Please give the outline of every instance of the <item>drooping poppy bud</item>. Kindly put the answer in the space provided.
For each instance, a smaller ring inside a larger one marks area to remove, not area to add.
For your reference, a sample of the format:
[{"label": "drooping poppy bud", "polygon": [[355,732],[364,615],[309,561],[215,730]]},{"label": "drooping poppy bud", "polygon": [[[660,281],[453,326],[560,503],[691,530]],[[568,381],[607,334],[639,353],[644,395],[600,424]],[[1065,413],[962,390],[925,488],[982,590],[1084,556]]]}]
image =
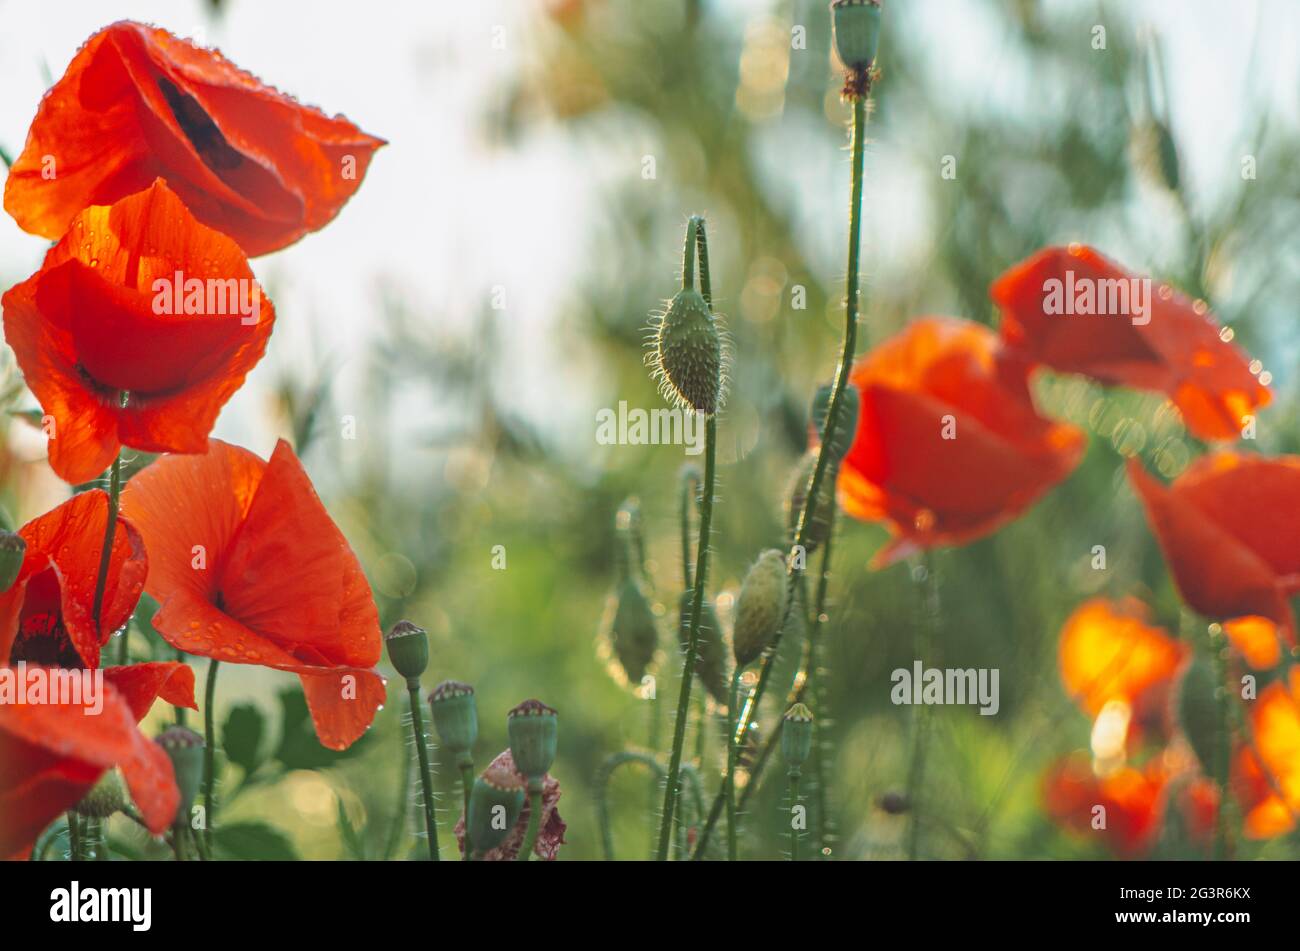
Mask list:
[{"label": "drooping poppy bud", "polygon": [[508,712],[507,726],[512,758],[518,771],[528,779],[530,789],[540,790],[542,781],[553,762],[557,751],[558,729],[558,718],[556,710],[535,699],[528,699]]},{"label": "drooping poppy bud", "polygon": [[125,789],[119,772],[114,768],[106,771],[79,803],[74,807],[74,811],[83,816],[102,819],[110,817],[122,809],[127,802]]},{"label": "drooping poppy bud", "polygon": [[[725,702],[727,694],[727,676],[722,629],[712,601],[706,596],[703,603],[697,637],[697,651],[694,670],[701,683],[712,697],[720,703]],[[694,593],[691,589],[682,593],[679,602],[679,641],[684,651],[688,645]]]},{"label": "drooping poppy bud", "polygon": [[458,765],[471,764],[473,747],[477,739],[478,727],[475,692],[473,687],[464,683],[448,680],[438,685],[433,691],[429,701],[435,727],[443,746],[458,756]]},{"label": "drooping poppy bud", "polygon": [[[850,385],[846,387],[842,395],[840,408],[837,416],[834,439],[828,443],[827,450],[836,464],[843,459],[852,445],[857,428],[857,422],[860,409],[860,396],[856,388]],[[833,393],[833,384],[827,384],[818,388],[813,400],[810,413],[813,429],[819,442],[826,441],[825,432],[826,422]]]},{"label": "drooping poppy bud", "polygon": [[722,380],[722,342],[715,318],[701,294],[692,288],[683,288],[673,297],[666,312],[658,320],[654,349],[650,355],[655,377],[659,380],[664,397],[684,408],[709,416],[717,412],[721,398]]},{"label": "drooping poppy bud", "polygon": [[629,576],[620,581],[612,599],[612,609],[607,629],[607,637],[617,659],[631,683],[639,685],[658,648],[658,631],[654,610],[636,577]]},{"label": "drooping poppy bud", "polygon": [[797,769],[806,761],[812,750],[814,716],[804,703],[796,703],[785,713],[781,739],[781,747],[783,759],[790,768]]},{"label": "drooping poppy bud", "polygon": [[881,16],[881,5],[879,0],[833,0],[831,7],[835,52],[841,64],[847,69],[864,69],[870,67],[876,58]]},{"label": "drooping poppy bud", "polygon": [[385,638],[390,660],[397,672],[408,680],[417,679],[424,673],[428,666],[429,656],[427,631],[407,620],[400,620],[390,629]]},{"label": "drooping poppy bud", "polygon": [[[828,466],[818,489],[818,500],[810,515],[810,520],[804,538],[806,552],[810,554],[815,551],[824,543],[830,532],[832,513],[837,503],[835,497],[837,473],[834,467]],[[805,453],[795,469],[786,494],[786,522],[792,544],[796,539],[799,522],[803,512],[812,475],[816,464],[817,454],[815,450]]]},{"label": "drooping poppy bud", "polygon": [[470,798],[467,818],[469,839],[476,854],[488,852],[502,843],[515,826],[525,801],[525,790],[520,778],[513,768],[506,768],[495,760],[475,781]]},{"label": "drooping poppy bud", "polygon": [[23,564],[27,547],[25,539],[19,533],[7,531],[0,531],[0,592],[7,591],[12,587]]},{"label": "drooping poppy bud", "polygon": [[156,738],[156,742],[164,751],[172,762],[177,787],[180,793],[180,801],[176,814],[176,823],[182,824],[186,823],[199,790],[202,777],[205,742],[203,736],[183,726],[175,725],[168,728]]},{"label": "drooping poppy bud", "polygon": [[744,579],[738,600],[733,637],[733,650],[736,662],[741,668],[754,661],[769,646],[783,623],[787,604],[787,582],[785,558],[781,550],[769,549],[761,554]]}]

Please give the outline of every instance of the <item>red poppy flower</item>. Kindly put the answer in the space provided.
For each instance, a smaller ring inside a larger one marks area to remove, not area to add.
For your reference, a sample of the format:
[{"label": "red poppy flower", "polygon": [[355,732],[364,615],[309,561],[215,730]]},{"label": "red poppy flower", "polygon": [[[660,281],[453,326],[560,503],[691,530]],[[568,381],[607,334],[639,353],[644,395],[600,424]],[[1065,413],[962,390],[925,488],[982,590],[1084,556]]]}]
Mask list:
[{"label": "red poppy flower", "polygon": [[1294,644],[1294,624],[1288,598],[1300,589],[1300,457],[1263,457],[1224,452],[1199,459],[1168,487],[1151,477],[1137,460],[1129,460],[1129,478],[1142,501],[1184,601],[1203,615],[1218,619],[1258,616],[1276,622],[1289,642]]},{"label": "red poppy flower", "polygon": [[146,589],[162,605],[152,621],[161,635],[178,650],[230,663],[263,665],[299,675],[320,742],[332,749],[345,749],[365,732],[385,698],[385,681],[372,667],[381,659],[382,642],[376,606],[356,557],[322,505],[294,452],[281,440],[267,463],[246,450],[212,439],[207,454],[162,457],[134,477],[123,492],[123,509],[137,526],[151,555]]},{"label": "red poppy flower", "polygon": [[859,519],[887,522],[895,539],[876,555],[872,567],[882,567],[922,548],[964,543],[989,533],[1030,506],[1040,495],[1074,469],[1086,442],[1079,429],[1038,416],[1027,388],[1027,365],[1007,353],[993,332],[979,324],[952,318],[920,318],[863,357],[853,369],[851,380],[862,395],[856,438],[842,465],[837,485],[844,510]]},{"label": "red poppy flower", "polygon": [[[193,671],[182,663],[157,663],[103,669],[102,710],[90,698],[48,697],[38,704],[0,703],[0,858],[25,851],[51,819],[78,802],[106,769],[119,766],[133,798],[151,830],[159,834],[171,823],[178,799],[169,759],[135,727],[159,695],[171,703],[195,708]],[[132,525],[119,516],[110,557],[99,631],[94,624],[94,599],[108,508],[107,494],[94,490],[78,495],[22,527],[19,533],[27,543],[23,564],[12,588],[0,595],[0,666],[10,678],[34,668],[98,669],[101,649],[113,632],[127,622],[138,601],[148,568],[141,538]]]},{"label": "red poppy flower", "polygon": [[1254,838],[1267,838],[1291,832],[1300,813],[1300,667],[1292,667],[1290,683],[1276,682],[1265,688],[1250,706],[1249,719],[1252,741],[1240,750],[1234,764],[1234,788],[1243,810],[1245,835]]},{"label": "red poppy flower", "polygon": [[[542,795],[542,815],[533,852],[542,861],[552,861],[557,858],[559,849],[565,842],[564,837],[567,827],[558,811],[558,802],[561,796],[559,781],[547,774],[544,779]],[[523,845],[530,819],[531,801],[526,797],[522,809],[510,834],[495,848],[483,853],[479,858],[483,861],[515,861]],[[511,751],[507,749],[496,757],[484,772],[501,771],[514,774],[521,786],[526,786],[526,778],[515,767]],[[452,830],[463,856],[466,817],[464,811]]]},{"label": "red poppy flower", "polygon": [[5,189],[4,206],[24,230],[53,239],[60,237],[85,206],[111,204],[163,177],[199,220],[231,237],[252,256],[282,248],[328,223],[358,188],[375,150],[385,143],[340,117],[330,117],[265,85],[212,50],[203,49],[158,28],[122,20],[96,33],[81,47],[63,76],[43,98],[24,148],[12,166]]},{"label": "red poppy flower", "polygon": [[1150,280],[1128,273],[1088,246],[1048,247],[1003,273],[991,287],[991,297],[1003,312],[1002,337],[1029,359],[1061,371],[1087,375],[1103,383],[1166,393],[1181,412],[1188,431],[1203,439],[1237,439],[1241,434],[1244,418],[1270,401],[1269,391],[1252,372],[1244,354],[1221,336],[1220,328],[1205,311],[1162,283],[1153,289]]},{"label": "red poppy flower", "polygon": [[66,236],[48,252],[41,270],[3,295],[4,331],[29,386],[54,425],[47,429],[50,465],[72,484],[87,481],[104,472],[123,445],[151,452],[203,452],[219,411],[263,354],[274,323],[274,311],[256,283],[241,250],[231,239],[196,222],[176,195],[160,180],[110,206],[92,206],[78,214]]},{"label": "red poppy flower", "polygon": [[1116,601],[1097,598],[1082,604],[1062,627],[1059,644],[1059,663],[1064,688],[1083,711],[1096,718],[1109,706],[1114,722],[1124,726],[1124,735],[1117,737],[1120,750],[1143,731],[1168,735],[1167,712],[1169,692],[1188,653],[1184,645],[1150,622],[1150,610],[1134,597]]}]

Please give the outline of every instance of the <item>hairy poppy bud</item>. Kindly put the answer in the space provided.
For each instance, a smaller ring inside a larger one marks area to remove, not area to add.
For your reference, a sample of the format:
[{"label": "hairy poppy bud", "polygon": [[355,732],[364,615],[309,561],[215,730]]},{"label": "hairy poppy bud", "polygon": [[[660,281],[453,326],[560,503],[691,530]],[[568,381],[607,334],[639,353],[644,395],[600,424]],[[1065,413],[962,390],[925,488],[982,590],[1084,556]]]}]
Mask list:
[{"label": "hairy poppy bud", "polygon": [[92,788],[74,808],[79,815],[101,819],[110,817],[122,809],[127,801],[122,779],[116,768],[111,768],[105,772]]},{"label": "hairy poppy bud", "polygon": [[[836,503],[836,486],[837,470],[829,464],[818,489],[818,500],[811,514],[811,519],[805,535],[805,549],[810,554],[824,543],[830,532],[833,510]],[[815,450],[805,453],[794,471],[786,496],[786,521],[791,542],[795,541],[809,486],[816,464],[817,454]]]},{"label": "hairy poppy bud", "polygon": [[9,531],[0,531],[0,592],[7,591],[13,586],[24,560],[26,548],[26,540],[17,533]]},{"label": "hairy poppy bud", "polygon": [[180,792],[180,803],[177,810],[176,822],[183,825],[186,821],[199,790],[203,771],[203,762],[205,743],[203,736],[185,727],[174,724],[157,737],[156,742],[167,754],[172,763],[177,786]]},{"label": "hairy poppy bud", "polygon": [[608,639],[615,655],[630,682],[639,685],[658,648],[658,632],[655,614],[649,600],[635,577],[627,576],[620,582],[613,597],[613,609],[608,628]]},{"label": "hairy poppy bud", "polygon": [[460,766],[472,765],[472,751],[478,735],[478,727],[475,692],[473,687],[464,683],[449,680],[441,683],[432,692],[429,700],[434,725],[443,746],[456,755]]},{"label": "hairy poppy bud", "polygon": [[722,339],[716,321],[703,297],[692,287],[678,292],[672,299],[667,310],[658,321],[654,349],[649,356],[664,397],[686,408],[707,415],[716,413],[720,403],[722,384]]},{"label": "hairy poppy bud", "polygon": [[880,25],[881,7],[879,0],[835,0],[831,4],[835,52],[840,62],[846,69],[862,69],[870,67],[876,58]]},{"label": "hairy poppy bud", "polygon": [[518,775],[512,767],[500,765],[497,759],[475,781],[471,793],[466,820],[469,840],[476,853],[487,852],[501,844],[515,827],[525,800],[525,791]]},{"label": "hairy poppy bud", "polygon": [[[834,439],[827,443],[827,449],[833,462],[838,463],[848,452],[852,445],[856,431],[860,405],[860,397],[856,387],[848,385],[843,392],[837,420]],[[819,387],[812,402],[811,417],[819,441],[825,442],[825,426],[833,391],[833,384],[829,384]]]},{"label": "hairy poppy bud", "polygon": [[[706,596],[703,602],[697,638],[697,650],[694,669],[702,684],[711,696],[720,703],[725,702],[727,694],[727,675],[721,626],[712,602]],[[694,594],[692,590],[686,590],[681,596],[679,602],[679,641],[683,650],[688,646]]]},{"label": "hairy poppy bud", "polygon": [[813,715],[804,703],[796,703],[785,713],[781,739],[782,756],[787,765],[793,768],[798,768],[806,761],[811,752],[813,736]]},{"label": "hairy poppy bud", "polygon": [[785,558],[781,550],[769,549],[761,554],[744,579],[738,600],[733,635],[733,650],[736,662],[741,667],[748,665],[768,647],[782,625],[787,604],[787,580]]},{"label": "hairy poppy bud", "polygon": [[407,620],[399,620],[386,634],[385,639],[390,661],[399,674],[409,680],[419,678],[427,669],[429,658],[427,631]]},{"label": "hairy poppy bud", "polygon": [[508,713],[507,724],[511,753],[516,769],[528,779],[530,789],[540,790],[542,781],[554,761],[557,750],[558,719],[556,710],[535,699],[530,699],[521,703]]}]

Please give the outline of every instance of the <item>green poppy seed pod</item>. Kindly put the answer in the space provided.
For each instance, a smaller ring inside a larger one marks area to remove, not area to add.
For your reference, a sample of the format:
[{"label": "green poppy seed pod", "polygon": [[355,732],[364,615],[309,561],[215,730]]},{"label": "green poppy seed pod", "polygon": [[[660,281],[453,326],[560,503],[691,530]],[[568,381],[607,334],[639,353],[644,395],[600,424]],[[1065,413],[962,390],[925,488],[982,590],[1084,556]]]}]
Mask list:
[{"label": "green poppy seed pod", "polygon": [[385,639],[390,661],[399,674],[408,680],[418,679],[427,669],[429,659],[428,636],[424,629],[407,620],[399,620],[386,634]]},{"label": "green poppy seed pod", "polygon": [[111,768],[105,772],[91,789],[73,809],[81,816],[102,819],[107,818],[117,813],[125,806],[127,801],[125,789],[120,775],[116,768]]},{"label": "green poppy seed pod", "polygon": [[175,778],[180,794],[180,800],[175,820],[179,824],[184,824],[187,820],[199,790],[202,776],[205,744],[203,736],[185,727],[176,725],[170,727],[157,737],[156,742],[164,751],[172,762]]},{"label": "green poppy seed pod", "polygon": [[[695,672],[702,684],[711,696],[720,703],[726,703],[728,683],[722,629],[712,602],[706,596],[703,602],[697,640],[697,653],[695,661]],[[689,633],[694,594],[690,589],[681,594],[679,602],[679,641],[684,651],[689,643]]]},{"label": "green poppy seed pod", "polygon": [[796,703],[785,713],[781,739],[781,749],[783,758],[788,766],[796,768],[802,765],[811,753],[813,738],[813,714],[803,703]]},{"label": "green poppy seed pod", "polygon": [[466,820],[468,839],[476,853],[489,852],[502,843],[516,825],[525,800],[525,790],[514,770],[502,768],[494,764],[475,780],[471,793]]},{"label": "green poppy seed pod", "polygon": [[443,746],[457,756],[458,766],[472,765],[472,751],[477,739],[478,727],[475,692],[473,687],[465,683],[448,680],[438,685],[432,692],[429,699],[434,726]]},{"label": "green poppy seed pod", "polygon": [[834,44],[837,58],[846,69],[868,69],[876,59],[881,17],[881,5],[879,0],[834,0],[830,6],[832,15]]},{"label": "green poppy seed pod", "polygon": [[769,549],[762,553],[746,575],[738,598],[733,635],[733,650],[737,666],[744,667],[759,657],[772,641],[780,628],[784,618],[787,601],[787,581],[785,555],[778,549]]},{"label": "green poppy seed pod", "polygon": [[707,415],[716,413],[720,403],[722,384],[722,339],[715,319],[701,294],[691,287],[680,291],[673,297],[665,314],[659,319],[652,362],[665,397],[688,409]]},{"label": "green poppy seed pod", "polygon": [[[828,464],[818,491],[818,502],[814,510],[805,538],[805,549],[808,554],[814,552],[828,537],[832,522],[832,512],[836,503],[837,467]],[[795,540],[798,528],[798,523],[803,511],[811,478],[816,465],[817,451],[806,452],[794,471],[786,496],[786,522],[791,543]]]},{"label": "green poppy seed pod", "polygon": [[558,736],[558,718],[556,710],[535,699],[528,699],[508,712],[507,724],[511,755],[517,771],[528,778],[530,788],[540,791],[542,782],[556,757]]},{"label": "green poppy seed pod", "polygon": [[9,531],[0,531],[0,592],[7,591],[12,587],[18,575],[24,560],[26,548],[25,539],[17,533]]},{"label": "green poppy seed pod", "polygon": [[[856,432],[860,406],[860,396],[856,386],[848,385],[843,392],[834,439],[827,444],[827,450],[835,463],[841,461],[851,448]],[[825,441],[825,425],[833,392],[833,385],[827,384],[818,388],[812,403],[811,416],[819,441]]]},{"label": "green poppy seed pod", "polygon": [[614,596],[615,604],[608,635],[613,651],[630,682],[634,684],[640,683],[658,648],[658,629],[654,611],[638,580],[633,576],[628,576],[619,583]]}]

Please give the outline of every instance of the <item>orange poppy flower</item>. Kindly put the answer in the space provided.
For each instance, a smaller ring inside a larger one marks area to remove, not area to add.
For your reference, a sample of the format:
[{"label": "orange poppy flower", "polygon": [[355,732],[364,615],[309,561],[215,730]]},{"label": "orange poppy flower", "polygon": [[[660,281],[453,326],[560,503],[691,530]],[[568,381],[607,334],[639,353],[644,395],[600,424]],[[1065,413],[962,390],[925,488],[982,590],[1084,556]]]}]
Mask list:
[{"label": "orange poppy flower", "polygon": [[329,222],[358,188],[375,150],[385,143],[345,120],[300,104],[234,66],[214,50],[203,49],[158,28],[122,20],[96,33],[81,47],[63,75],[42,100],[24,148],[9,171],[3,205],[24,230],[53,239],[60,237],[85,206],[111,204],[163,177],[199,220],[234,239],[251,256],[285,247]]},{"label": "orange poppy flower", "polygon": [[371,668],[380,660],[382,643],[377,610],[358,560],[329,516],[290,446],[281,440],[267,463],[246,450],[212,439],[207,454],[162,457],[134,477],[123,492],[123,510],[138,527],[151,557],[145,589],[162,605],[152,621],[161,635],[178,650],[230,663],[263,665],[299,675],[320,742],[332,749],[345,749],[365,732],[385,698],[385,680]]},{"label": "orange poppy flower", "polygon": [[105,471],[123,445],[151,452],[202,452],[220,410],[262,356],[274,323],[274,311],[254,280],[243,253],[232,240],[196,222],[177,196],[158,180],[153,185],[110,206],[93,206],[79,213],[66,236],[48,252],[41,270],[3,296],[4,332],[28,384],[54,427],[47,429],[50,464],[59,476],[72,483],[86,482]]},{"label": "orange poppy flower", "polygon": [[1265,688],[1249,709],[1249,721],[1253,743],[1242,747],[1234,764],[1234,787],[1243,810],[1245,834],[1253,838],[1268,838],[1292,831],[1300,814],[1300,667],[1292,667],[1290,683],[1276,682]]},{"label": "orange poppy flower", "polygon": [[1129,460],[1128,475],[1142,502],[1184,601],[1200,613],[1216,620],[1256,616],[1276,622],[1288,642],[1294,644],[1294,624],[1288,598],[1300,589],[1300,457],[1264,457],[1222,452],[1199,459],[1167,487],[1149,475],[1137,460]]},{"label": "orange poppy flower", "polygon": [[[158,697],[195,709],[193,670],[181,663],[153,663],[104,669],[103,709],[88,715],[89,698],[48,697],[36,704],[0,703],[0,858],[25,851],[50,820],[79,801],[107,768],[118,766],[150,829],[159,834],[171,823],[178,799],[169,759],[135,727]],[[119,516],[107,574],[100,629],[95,628],[93,611],[108,504],[106,493],[95,489],[78,495],[19,529],[27,545],[23,563],[12,587],[0,596],[0,665],[12,676],[21,669],[98,668],[101,649],[114,630],[126,624],[138,601],[148,569],[141,537],[130,523]]]},{"label": "orange poppy flower", "polygon": [[1125,728],[1125,735],[1119,739],[1126,742],[1138,728],[1165,733],[1168,693],[1187,654],[1187,647],[1150,622],[1150,611],[1143,603],[1132,597],[1117,601],[1096,598],[1081,605],[1063,625],[1059,642],[1059,664],[1065,690],[1086,713],[1097,718],[1109,705]]},{"label": "orange poppy flower", "polygon": [[1077,428],[1043,418],[1036,412],[1027,387],[1027,365],[1006,352],[995,334],[984,326],[955,318],[921,318],[859,359],[850,376],[862,399],[855,440],[840,469],[838,488],[842,506],[854,518],[886,522],[895,538],[875,556],[872,567],[882,567],[923,548],[964,543],[991,532],[1029,507],[1039,496],[1075,468],[1086,440]]},{"label": "orange poppy flower", "polygon": [[1241,434],[1244,418],[1270,401],[1270,392],[1256,377],[1240,349],[1224,340],[1219,327],[1203,309],[1162,284],[1153,289],[1151,280],[1130,274],[1088,246],[1048,247],[1003,273],[991,286],[991,297],[1003,312],[1001,334],[1009,345],[1022,351],[1028,359],[1062,371],[1087,375],[1103,383],[1165,393],[1180,410],[1188,430],[1201,439],[1237,439]]}]

